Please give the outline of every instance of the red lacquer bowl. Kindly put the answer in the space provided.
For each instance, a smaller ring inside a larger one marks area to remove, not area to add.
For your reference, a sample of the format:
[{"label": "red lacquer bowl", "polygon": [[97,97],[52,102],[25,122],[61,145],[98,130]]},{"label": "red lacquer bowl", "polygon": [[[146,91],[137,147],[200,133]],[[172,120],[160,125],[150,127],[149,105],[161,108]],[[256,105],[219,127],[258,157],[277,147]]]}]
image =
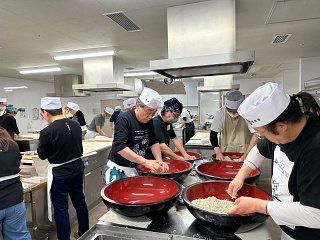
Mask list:
[{"label": "red lacquer bowl", "polygon": [[181,182],[187,178],[189,174],[192,169],[192,167],[191,163],[182,160],[164,159],[162,161],[167,163],[169,168],[168,172],[151,172],[151,170],[141,165],[138,165],[137,169],[139,174],[141,175],[154,176],[161,177]]},{"label": "red lacquer bowl", "polygon": [[[195,152],[191,152],[187,151],[187,153],[188,155],[196,157],[196,159],[192,160],[184,160],[189,162],[192,163],[197,160],[200,160],[201,158],[201,154]],[[182,156],[181,152],[174,152],[176,155],[181,156]]]},{"label": "red lacquer bowl", "polygon": [[[204,181],[211,180],[219,180],[232,181],[240,169],[242,167],[243,163],[236,162],[220,161],[215,161],[213,162],[209,162],[203,163],[197,166],[196,167],[196,173],[197,171],[199,177]],[[249,176],[245,179],[245,182],[251,184],[255,182],[259,177],[261,173],[260,169],[255,169],[255,170],[251,172]]]},{"label": "red lacquer bowl", "polygon": [[123,215],[133,217],[151,214],[157,214],[168,211],[176,202],[182,191],[182,186],[175,181],[168,179],[150,176],[140,176],[136,177],[130,177],[113,182],[104,187],[101,191],[101,197],[106,206]]},{"label": "red lacquer bowl", "polygon": [[[268,215],[258,213],[246,214],[245,215],[239,214],[227,214],[214,212],[202,209],[195,205],[190,202],[200,198],[204,199],[213,196],[221,200],[235,201],[228,195],[227,190],[230,182],[226,181],[208,181],[196,183],[186,187],[183,191],[182,198],[188,209],[195,218],[205,225],[216,231],[223,232],[227,232],[238,233],[248,231],[256,227],[268,219]],[[242,188],[238,192],[238,197],[245,196],[267,200],[271,200],[270,196],[265,192],[256,187],[252,186],[253,185],[244,184]]]},{"label": "red lacquer bowl", "polygon": [[[224,152],[223,155],[228,157],[232,160],[241,158],[243,154],[244,153],[232,152]],[[213,154],[212,157],[212,159],[216,161],[221,161],[216,159],[216,154]]]}]

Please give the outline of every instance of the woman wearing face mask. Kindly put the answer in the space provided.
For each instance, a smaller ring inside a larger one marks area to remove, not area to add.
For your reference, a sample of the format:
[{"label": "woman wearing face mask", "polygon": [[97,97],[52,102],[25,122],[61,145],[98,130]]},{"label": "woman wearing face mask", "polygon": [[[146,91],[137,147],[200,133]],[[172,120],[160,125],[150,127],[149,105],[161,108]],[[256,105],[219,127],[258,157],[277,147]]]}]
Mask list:
[{"label": "woman wearing face mask", "polygon": [[[255,132],[253,128],[238,114],[237,110],[240,105],[244,99],[243,95],[240,91],[232,90],[227,92],[225,98],[227,103],[217,111],[212,122],[210,136],[210,141],[214,150],[216,154],[216,159],[220,160],[224,160],[223,152],[236,152],[243,153],[242,157],[237,161],[243,162],[251,149],[255,146],[259,139],[253,134]],[[218,139],[218,133],[220,133],[219,140]]]},{"label": "woman wearing face mask", "polygon": [[[180,140],[176,136],[172,124],[177,122],[182,111],[183,105],[175,98],[171,98],[165,102],[163,107],[161,111],[161,114],[153,118],[153,124],[155,133],[159,142],[162,154],[164,157],[168,157],[172,159],[182,159],[191,160],[196,158],[187,154]],[[183,157],[178,156],[169,148],[170,140],[171,139],[177,149],[182,153]]]}]

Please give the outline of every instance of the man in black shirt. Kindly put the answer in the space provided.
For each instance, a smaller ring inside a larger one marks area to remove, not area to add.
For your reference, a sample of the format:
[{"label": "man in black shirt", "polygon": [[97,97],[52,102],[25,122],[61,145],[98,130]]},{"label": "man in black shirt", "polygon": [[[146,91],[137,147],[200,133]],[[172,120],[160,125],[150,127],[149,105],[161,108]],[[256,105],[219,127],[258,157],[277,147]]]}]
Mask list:
[{"label": "man in black shirt", "polygon": [[[161,101],[161,96],[155,91],[148,88],[144,88],[139,99],[137,99],[136,107],[126,113],[119,116],[115,127],[114,140],[113,138],[112,148],[109,155],[109,160],[105,169],[105,183],[107,184],[113,181],[117,180],[110,172],[111,169],[122,170],[127,177],[137,176],[138,174],[135,168],[138,164],[142,165],[153,171],[168,171],[168,166],[162,160],[160,147],[154,132],[152,118],[154,116]],[[146,159],[146,151],[150,148],[156,160]]]},{"label": "man in black shirt", "polygon": [[[163,157],[168,157],[172,159],[182,159],[191,160],[196,157],[188,155],[183,146],[180,140],[176,136],[175,132],[174,132],[172,123],[177,122],[182,111],[183,105],[175,98],[171,98],[165,102],[160,115],[154,117],[153,122],[154,130],[160,145],[161,150]],[[169,146],[170,142],[170,138],[174,144],[177,149],[182,153],[183,157],[179,156],[172,151]]]},{"label": "man in black shirt", "polygon": [[72,102],[68,102],[67,105],[67,107],[65,109],[65,113],[66,117],[71,118],[69,119],[75,120],[79,122],[80,126],[85,126],[86,124],[86,123],[83,112],[78,109],[80,108],[78,104]]},{"label": "man in black shirt", "polygon": [[77,213],[78,221],[78,231],[75,235],[81,236],[89,229],[88,210],[83,192],[84,166],[81,157],[83,153],[82,140],[82,132],[79,123],[73,120],[63,117],[60,99],[55,97],[46,97],[41,99],[41,113],[44,119],[48,122],[48,126],[40,132],[39,145],[37,150],[39,157],[43,160],[48,159],[49,163],[48,172],[48,217],[51,221],[51,205],[50,196],[54,210],[54,216],[57,232],[58,239],[70,239],[70,226],[68,210],[68,194]]},{"label": "man in black shirt", "polygon": [[110,118],[109,122],[110,122],[111,131],[114,132],[114,126],[119,115],[121,111],[121,106],[117,106],[116,105],[115,110]]}]

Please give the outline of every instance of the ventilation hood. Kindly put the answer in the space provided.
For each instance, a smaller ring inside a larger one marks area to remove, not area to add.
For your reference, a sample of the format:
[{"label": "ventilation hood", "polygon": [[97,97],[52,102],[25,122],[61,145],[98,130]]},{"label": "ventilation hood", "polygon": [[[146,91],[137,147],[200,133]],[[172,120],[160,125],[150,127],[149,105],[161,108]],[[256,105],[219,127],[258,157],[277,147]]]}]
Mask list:
[{"label": "ventilation hood", "polygon": [[84,80],[83,84],[74,84],[72,88],[75,90],[78,90],[94,92],[105,92],[128,91],[133,91],[135,87],[128,85],[124,84],[123,67],[122,60],[114,56],[105,56],[99,57],[87,58],[83,59],[83,66]]},{"label": "ventilation hood", "polygon": [[177,6],[167,8],[168,59],[154,60],[150,61],[150,70],[154,71],[168,78],[181,78],[202,77],[225,75],[230,75],[242,73],[246,73],[253,64],[254,60],[254,51],[236,51],[236,46],[235,41],[236,37],[235,28],[235,0],[213,0]]},{"label": "ventilation hood", "polygon": [[91,95],[87,93],[85,93],[81,90],[75,90],[72,88],[73,84],[80,84],[83,82],[82,77],[81,75],[69,74],[65,74],[63,75],[55,75],[54,78],[54,86],[55,92],[53,93],[48,93],[45,95],[52,97],[86,97]]},{"label": "ventilation hood", "polygon": [[154,71],[160,74],[169,78],[185,78],[205,76],[226,75],[242,73],[246,73],[254,62],[254,52],[237,51],[239,52],[226,53],[182,58],[168,59],[156,60],[150,61],[150,70]]}]

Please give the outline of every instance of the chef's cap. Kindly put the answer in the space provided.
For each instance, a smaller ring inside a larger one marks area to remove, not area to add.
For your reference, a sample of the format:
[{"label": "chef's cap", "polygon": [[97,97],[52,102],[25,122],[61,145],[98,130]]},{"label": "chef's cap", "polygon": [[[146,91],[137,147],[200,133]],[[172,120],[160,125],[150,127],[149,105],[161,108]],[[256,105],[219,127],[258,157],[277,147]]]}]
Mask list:
[{"label": "chef's cap", "polygon": [[136,99],[134,98],[130,98],[128,99],[127,99],[123,101],[124,109],[127,109],[132,107],[136,105]]},{"label": "chef's cap", "polygon": [[244,100],[243,95],[240,91],[236,90],[232,90],[226,93],[226,104],[225,104],[227,108],[232,109],[238,109],[240,105],[243,101]]},{"label": "chef's cap", "polygon": [[79,106],[78,104],[72,102],[68,102],[67,105],[68,108],[78,111],[80,107]]},{"label": "chef's cap", "polygon": [[106,107],[104,111],[105,112],[111,115],[113,114],[114,110],[112,108],[108,107]]},{"label": "chef's cap", "polygon": [[56,97],[43,97],[45,98],[41,98],[41,109],[49,110],[53,110],[60,109],[61,107],[61,103],[60,98]]},{"label": "chef's cap", "polygon": [[289,104],[290,100],[290,96],[285,92],[279,84],[269,82],[258,88],[245,99],[238,109],[238,113],[251,124],[252,127],[259,127],[264,126],[268,124],[274,120],[286,109]]},{"label": "chef's cap", "polygon": [[157,109],[162,100],[161,96],[154,90],[149,88],[145,87],[142,92],[140,96],[140,100],[147,106],[154,109]]}]

